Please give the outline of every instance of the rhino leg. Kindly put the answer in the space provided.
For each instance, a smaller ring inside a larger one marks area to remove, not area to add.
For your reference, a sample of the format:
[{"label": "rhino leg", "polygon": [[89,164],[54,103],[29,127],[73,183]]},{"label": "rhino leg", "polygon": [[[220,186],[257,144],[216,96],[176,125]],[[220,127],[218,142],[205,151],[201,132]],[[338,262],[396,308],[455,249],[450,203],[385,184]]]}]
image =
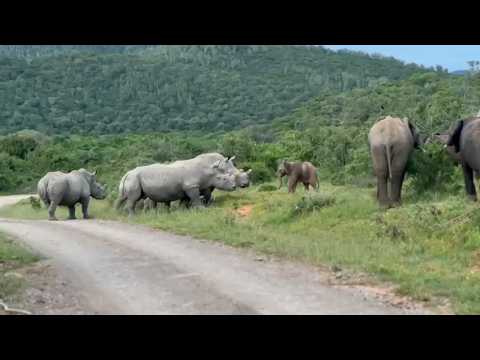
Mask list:
[{"label": "rhino leg", "polygon": [[167,207],[167,211],[170,212],[171,207],[171,203],[170,201],[166,201],[164,202],[166,209]]},{"label": "rhino leg", "polygon": [[194,207],[203,207],[202,200],[201,202],[200,196],[200,192],[198,188],[191,188],[187,190],[186,189],[186,194],[191,201],[191,205]]},{"label": "rhino leg", "polygon": [[69,219],[72,220],[76,219],[75,212],[75,207],[74,205],[69,207]]},{"label": "rhino leg", "polygon": [[88,209],[90,198],[88,197],[81,200],[82,210],[84,220],[85,219],[89,219],[90,217],[88,213]]},{"label": "rhino leg", "polygon": [[54,201],[52,201],[49,206],[48,209],[49,219],[47,219],[51,221],[55,221],[59,220],[55,217],[55,213],[57,205]]},{"label": "rhino leg", "polygon": [[126,207],[129,216],[133,216],[135,213],[135,206],[138,200],[139,199],[131,199],[129,198],[126,203]]}]

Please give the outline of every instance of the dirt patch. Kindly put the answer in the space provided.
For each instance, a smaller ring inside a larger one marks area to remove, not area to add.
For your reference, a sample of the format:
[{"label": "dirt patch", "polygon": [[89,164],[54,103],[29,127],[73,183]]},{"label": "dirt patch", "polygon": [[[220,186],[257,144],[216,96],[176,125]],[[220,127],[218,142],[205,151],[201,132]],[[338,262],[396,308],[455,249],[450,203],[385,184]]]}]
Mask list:
[{"label": "dirt patch", "polygon": [[[23,268],[14,270],[16,271],[10,275],[26,280],[26,284],[20,292],[13,296],[4,300],[8,307],[27,311],[34,315],[51,315],[56,314],[63,315],[80,315],[93,314],[82,302],[79,297],[77,292],[69,281],[61,276],[50,261],[45,260]],[[10,314],[0,310],[0,315],[8,315]]]},{"label": "dirt patch", "polygon": [[235,213],[241,217],[248,217],[250,216],[254,206],[252,205],[245,205],[235,210]]}]

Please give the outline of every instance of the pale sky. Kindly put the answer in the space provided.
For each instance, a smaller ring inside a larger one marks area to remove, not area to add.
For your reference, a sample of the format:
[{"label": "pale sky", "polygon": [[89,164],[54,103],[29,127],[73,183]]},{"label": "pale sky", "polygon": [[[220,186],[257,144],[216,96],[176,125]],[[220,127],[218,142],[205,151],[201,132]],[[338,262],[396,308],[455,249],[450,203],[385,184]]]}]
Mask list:
[{"label": "pale sky", "polygon": [[467,61],[474,60],[480,61],[480,45],[322,45],[328,48],[335,50],[342,49],[347,49],[369,53],[378,53],[387,56],[391,56],[407,63],[417,63],[429,67],[439,65],[451,71],[468,69]]}]

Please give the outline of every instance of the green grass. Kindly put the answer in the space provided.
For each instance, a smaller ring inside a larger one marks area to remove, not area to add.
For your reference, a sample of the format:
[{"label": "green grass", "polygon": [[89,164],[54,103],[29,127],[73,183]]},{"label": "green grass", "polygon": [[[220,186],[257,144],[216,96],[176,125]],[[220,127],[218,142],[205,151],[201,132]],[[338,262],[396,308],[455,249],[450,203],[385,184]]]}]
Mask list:
[{"label": "green grass", "polygon": [[34,255],[7,235],[0,232],[0,298],[4,299],[14,294],[24,285],[24,281],[18,278],[10,276],[5,276],[5,275],[23,266],[34,262],[38,260],[38,257]]},{"label": "green grass", "polygon": [[[208,209],[187,210],[174,207],[169,214],[161,207],[158,214],[150,213],[139,215],[132,219],[118,214],[113,210],[109,201],[92,201],[91,214],[97,218],[112,219],[138,223],[165,230],[223,242],[238,247],[248,247],[262,253],[273,254],[318,265],[333,265],[374,275],[380,280],[390,281],[398,285],[398,292],[435,305],[437,298],[449,298],[455,312],[461,314],[480,313],[480,210],[477,205],[466,200],[464,196],[433,196],[420,200],[409,197],[407,185],[403,207],[383,211],[378,208],[374,198],[375,189],[337,186],[321,183],[319,194],[307,198],[302,188],[293,195],[287,193],[285,188],[279,191],[259,191],[256,187],[231,193],[215,192],[216,203]],[[0,216],[36,219],[47,219],[46,209],[33,210],[28,200],[21,204],[0,210]],[[249,205],[253,206],[249,216],[242,216],[236,211]],[[60,219],[68,217],[67,210],[61,209],[57,214]]]}]

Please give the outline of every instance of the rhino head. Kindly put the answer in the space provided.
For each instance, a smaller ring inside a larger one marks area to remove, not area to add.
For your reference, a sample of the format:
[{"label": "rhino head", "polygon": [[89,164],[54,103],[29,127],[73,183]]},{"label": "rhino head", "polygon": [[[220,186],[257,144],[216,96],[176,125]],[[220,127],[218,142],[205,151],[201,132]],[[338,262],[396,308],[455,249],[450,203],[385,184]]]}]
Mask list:
[{"label": "rhino head", "polygon": [[226,162],[219,160],[214,163],[211,167],[214,172],[212,178],[212,186],[221,190],[228,191],[232,191],[236,189],[236,177],[234,172],[225,167]]},{"label": "rhino head", "polygon": [[235,177],[236,185],[241,188],[245,188],[250,186],[250,182],[249,175],[252,171],[252,169],[250,169],[247,171],[246,172],[242,169],[240,169],[235,175]]},{"label": "rhino head", "polygon": [[106,198],[107,194],[104,186],[97,182],[96,177],[97,172],[95,171],[91,173],[84,169],[80,169],[79,171],[86,179],[90,186],[90,192],[92,197],[99,200],[102,200]]}]

